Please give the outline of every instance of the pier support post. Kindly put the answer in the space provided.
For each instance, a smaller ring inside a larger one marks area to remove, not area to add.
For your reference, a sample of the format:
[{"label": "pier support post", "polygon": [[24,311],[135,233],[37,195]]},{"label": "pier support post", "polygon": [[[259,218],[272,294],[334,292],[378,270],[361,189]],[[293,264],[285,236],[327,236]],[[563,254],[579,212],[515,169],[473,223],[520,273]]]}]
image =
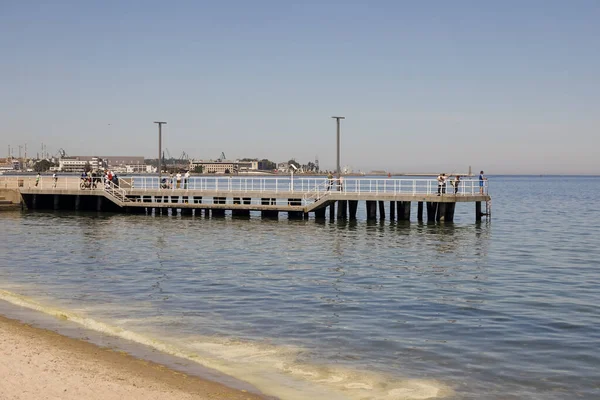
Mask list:
[{"label": "pier support post", "polygon": [[410,221],[411,211],[411,202],[409,201],[405,201],[403,202],[403,206],[404,212],[403,210],[404,220],[409,221]]},{"label": "pier support post", "polygon": [[232,217],[239,218],[249,218],[250,216],[250,210],[238,209],[233,209],[232,212]]},{"label": "pier support post", "polygon": [[385,219],[385,203],[384,201],[380,201],[378,202],[379,206],[379,218],[381,219]]},{"label": "pier support post", "polygon": [[439,202],[441,203],[438,203],[436,218],[437,221],[444,222],[446,221],[446,208],[447,203],[443,202]]},{"label": "pier support post", "polygon": [[347,218],[347,201],[345,200],[339,200],[338,203],[337,217],[338,221],[341,220],[346,220]]},{"label": "pier support post", "polygon": [[349,216],[350,220],[356,220],[356,216],[358,205],[358,201],[356,200],[350,200],[348,201],[349,205]]},{"label": "pier support post", "polygon": [[314,213],[315,219],[320,220],[324,220],[326,217],[326,207],[322,207],[322,208],[315,210]]},{"label": "pier support post", "polygon": [[103,197],[98,196],[97,198],[96,205],[96,211],[102,211]]},{"label": "pier support post", "polygon": [[335,217],[335,209],[336,201],[332,202],[331,203],[329,206],[329,219],[331,222],[334,221]]},{"label": "pier support post", "polygon": [[446,222],[453,222],[454,214],[456,203],[447,203],[446,208],[446,213],[445,218]]},{"label": "pier support post", "polygon": [[32,197],[32,209],[36,209],[37,207],[37,194],[33,194]]},{"label": "pier support post", "polygon": [[300,220],[304,218],[304,213],[301,211],[288,211],[288,219],[291,220]]},{"label": "pier support post", "polygon": [[397,214],[398,221],[400,221],[405,219],[404,212],[405,209],[404,208],[403,201],[398,201],[397,204]]},{"label": "pier support post", "polygon": [[438,203],[436,202],[427,202],[427,221],[430,222],[435,222],[436,218],[437,208]]},{"label": "pier support post", "polygon": [[421,201],[418,202],[418,206],[417,215],[418,221],[422,221],[423,219],[423,202]]},{"label": "pier support post", "polygon": [[265,219],[278,219],[279,213],[278,211],[274,210],[262,210],[261,213],[261,217]]},{"label": "pier support post", "polygon": [[479,202],[478,200],[476,203],[475,201],[475,216],[476,222],[480,222],[482,218],[482,213],[481,209],[482,209],[480,200]]},{"label": "pier support post", "polygon": [[377,203],[374,201],[367,200],[366,202],[367,220],[376,220],[377,218],[376,211],[377,213]]},{"label": "pier support post", "polygon": [[395,218],[396,210],[396,202],[394,201],[390,201],[390,205],[389,208],[390,212],[389,213],[390,217],[390,221],[394,221],[396,217]]},{"label": "pier support post", "polygon": [[81,202],[81,200],[80,195],[76,195],[75,198],[75,210],[80,210]]},{"label": "pier support post", "polygon": [[53,202],[53,204],[54,210],[58,210],[60,207],[60,195],[54,195]]},{"label": "pier support post", "polygon": [[190,208],[181,208],[181,215],[184,216],[182,215],[191,216],[192,214],[192,209]]}]

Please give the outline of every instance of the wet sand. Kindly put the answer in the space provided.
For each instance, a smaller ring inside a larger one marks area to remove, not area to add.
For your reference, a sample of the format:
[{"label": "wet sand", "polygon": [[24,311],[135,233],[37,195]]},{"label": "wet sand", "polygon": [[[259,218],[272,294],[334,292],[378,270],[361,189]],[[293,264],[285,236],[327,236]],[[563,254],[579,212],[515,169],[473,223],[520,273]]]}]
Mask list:
[{"label": "wet sand", "polygon": [[82,340],[66,337],[52,331],[38,328],[0,316],[0,399],[5,400],[53,399],[70,400],[88,399],[109,400],[125,399],[138,400],[185,400],[189,399],[204,400],[263,400],[267,398],[255,394],[230,388],[219,383],[184,374],[156,363],[136,358],[123,352],[100,347]]}]

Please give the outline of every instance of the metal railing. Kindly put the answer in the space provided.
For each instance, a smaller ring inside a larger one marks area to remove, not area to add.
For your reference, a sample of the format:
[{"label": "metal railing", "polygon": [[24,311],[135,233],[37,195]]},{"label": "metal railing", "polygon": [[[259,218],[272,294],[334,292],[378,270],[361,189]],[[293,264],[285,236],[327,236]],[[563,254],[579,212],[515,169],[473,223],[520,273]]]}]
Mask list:
[{"label": "metal railing", "polygon": [[[438,187],[443,194],[455,194],[454,181],[449,180],[444,187],[440,188],[436,179],[346,178],[329,180],[325,177],[303,178],[294,177],[293,182],[290,178],[256,177],[192,177],[188,180],[182,179],[179,184],[167,178],[161,186],[158,177],[135,176],[125,179],[119,179],[119,185],[110,184],[129,195],[132,190],[151,191],[173,191],[182,192],[191,191],[260,193],[264,192],[277,193],[297,193],[308,201],[314,201],[329,192],[336,192],[341,194],[429,195],[438,194]],[[42,176],[39,180],[34,176],[0,176],[0,188],[21,188],[47,190],[51,189],[106,190],[104,179],[98,177],[97,188],[79,188],[82,181],[80,177],[70,176],[58,176],[56,180],[49,176]],[[471,195],[488,194],[488,181],[483,181],[482,187],[478,179],[461,179],[456,192],[457,195]]]}]

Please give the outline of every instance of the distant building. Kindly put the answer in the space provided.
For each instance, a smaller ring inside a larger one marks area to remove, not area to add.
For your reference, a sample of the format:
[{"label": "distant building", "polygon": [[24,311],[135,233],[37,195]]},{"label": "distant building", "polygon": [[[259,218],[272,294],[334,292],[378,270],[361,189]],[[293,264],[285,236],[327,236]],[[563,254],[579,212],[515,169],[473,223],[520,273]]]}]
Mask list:
[{"label": "distant building", "polygon": [[286,172],[288,171],[290,167],[288,162],[282,162],[277,164],[277,170],[280,172]]},{"label": "distant building", "polygon": [[144,162],[144,157],[134,156],[68,156],[60,159],[57,170],[63,172],[82,172],[88,167],[93,170],[112,169],[122,172],[127,172],[127,166],[131,166],[131,169],[135,169],[144,172],[146,171],[146,166]]},{"label": "distant building", "polygon": [[204,173],[215,173],[219,174],[245,172],[258,170],[259,166],[259,161],[241,161],[223,160],[220,159],[216,160],[191,160],[189,166],[190,170],[193,170],[197,167],[201,166]]}]

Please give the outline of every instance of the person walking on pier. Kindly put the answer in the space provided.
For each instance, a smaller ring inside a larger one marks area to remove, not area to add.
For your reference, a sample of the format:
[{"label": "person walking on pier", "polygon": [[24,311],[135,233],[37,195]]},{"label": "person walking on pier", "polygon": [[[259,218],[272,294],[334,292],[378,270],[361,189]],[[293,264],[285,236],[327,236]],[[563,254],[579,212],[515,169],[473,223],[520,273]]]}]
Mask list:
[{"label": "person walking on pier", "polygon": [[40,179],[40,173],[38,172],[36,176],[35,185],[37,187],[39,183]]},{"label": "person walking on pier", "polygon": [[454,188],[454,194],[456,195],[458,193],[460,184],[460,176],[458,175],[456,175],[455,179],[452,183]]},{"label": "person walking on pier", "polygon": [[485,181],[487,181],[487,179],[484,175],[484,171],[482,170],[480,171],[479,180],[480,194],[484,194]]},{"label": "person walking on pier", "polygon": [[53,188],[56,188],[57,184],[58,177],[55,171],[53,174]]},{"label": "person walking on pier", "polygon": [[179,189],[180,189],[181,185],[181,180],[182,176],[180,172],[179,171],[176,175],[176,188]]},{"label": "person walking on pier", "polygon": [[440,196],[440,194],[445,194],[446,192],[446,181],[447,177],[446,177],[445,173],[441,173],[437,178],[438,184],[438,191],[437,195]]}]

